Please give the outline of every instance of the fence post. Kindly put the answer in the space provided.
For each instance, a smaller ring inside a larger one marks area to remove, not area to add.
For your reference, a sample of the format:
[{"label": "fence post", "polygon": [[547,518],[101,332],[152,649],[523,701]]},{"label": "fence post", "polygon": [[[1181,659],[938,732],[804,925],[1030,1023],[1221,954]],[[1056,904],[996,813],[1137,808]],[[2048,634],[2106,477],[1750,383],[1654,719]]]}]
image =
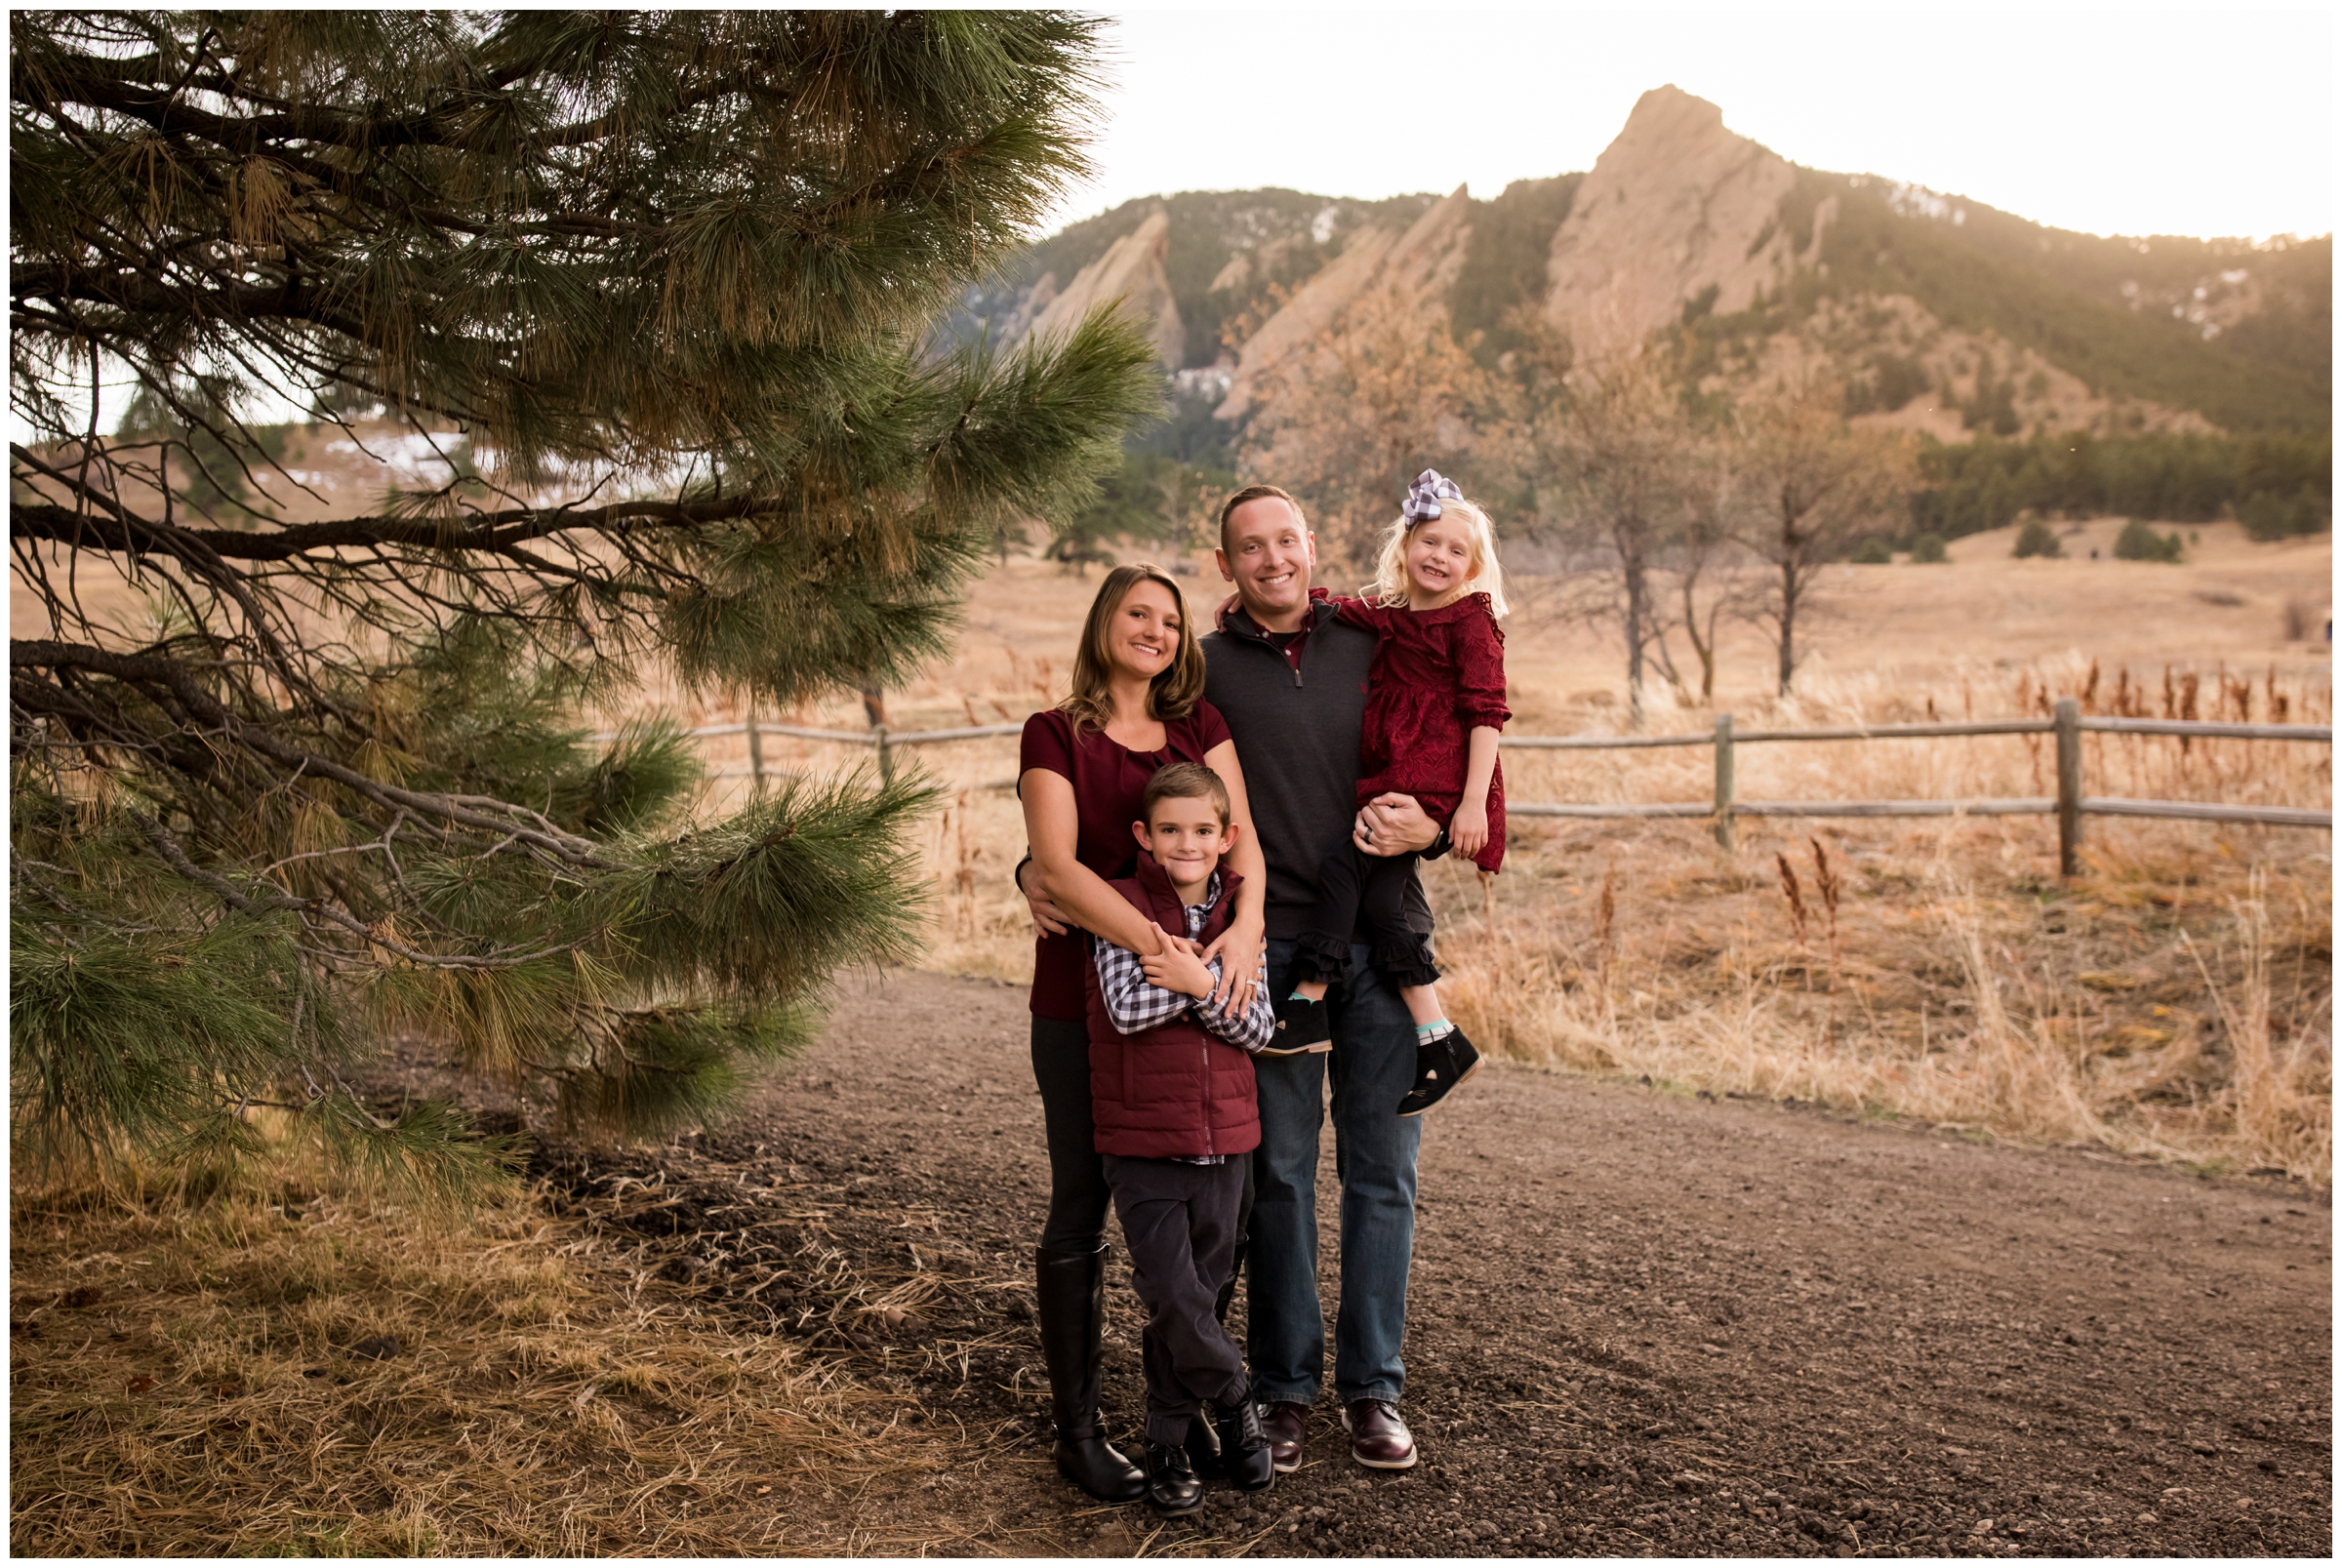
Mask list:
[{"label": "fence post", "polygon": [[1732,714],[1726,712],[1717,714],[1715,721],[1715,838],[1719,848],[1728,854],[1735,850],[1735,824],[1733,812],[1735,793],[1735,762]]},{"label": "fence post", "polygon": [[2082,758],[2079,701],[2072,697],[2058,698],[2053,709],[2056,760],[2060,876],[2069,878],[2079,874],[2081,838]]},{"label": "fence post", "polygon": [[883,784],[891,784],[893,778],[893,762],[887,728],[883,723],[874,729],[877,759]]},{"label": "fence post", "polygon": [[747,709],[745,719],[745,731],[748,750],[753,789],[760,794],[764,786],[764,767],[760,734],[752,705]]}]

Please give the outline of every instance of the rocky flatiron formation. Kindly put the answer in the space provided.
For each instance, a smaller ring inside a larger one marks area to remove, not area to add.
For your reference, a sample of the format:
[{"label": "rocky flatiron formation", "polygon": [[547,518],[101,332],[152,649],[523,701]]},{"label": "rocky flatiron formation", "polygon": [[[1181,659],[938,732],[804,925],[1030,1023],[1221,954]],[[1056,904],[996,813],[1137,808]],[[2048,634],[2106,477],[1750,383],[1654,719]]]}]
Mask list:
[{"label": "rocky flatiron formation", "polygon": [[2322,429],[2330,419],[2331,238],[2265,242],[2105,238],[2049,229],[1970,202],[1879,179],[1806,171],[1728,128],[1718,105],[1666,85],[1645,94],[1590,173],[1517,184],[1491,201],[1466,191],[1363,204],[1286,191],[1182,193],[1077,225],[1038,249],[1058,263],[984,305],[954,331],[988,321],[1008,340],[1067,325],[1100,301],[1117,300],[1148,327],[1185,391],[1208,386],[1224,422],[1246,421],[1367,324],[1447,331],[1494,363],[1523,306],[1568,337],[1579,363],[1597,366],[1674,332],[1696,336],[1704,388],[1715,392],[1816,367],[1848,383],[1848,412],[1858,422],[1922,431],[1949,442],[2040,430]]},{"label": "rocky flatiron formation", "polygon": [[1467,188],[1461,185],[1401,232],[1371,224],[1353,234],[1340,256],[1313,276],[1243,344],[1231,388],[1216,412],[1224,419],[1236,420],[1253,407],[1265,384],[1302,357],[1323,349],[1331,339],[1375,309],[1391,309],[1429,321],[1444,321],[1449,292],[1461,267],[1470,234],[1471,202]]},{"label": "rocky flatiron formation", "polygon": [[1134,231],[1113,242],[1103,257],[1080,269],[1062,292],[1057,289],[1054,274],[1046,274],[1034,288],[1033,301],[1040,306],[1025,330],[1039,338],[1070,331],[1098,303],[1119,301],[1126,311],[1149,331],[1165,367],[1177,371],[1184,363],[1186,333],[1164,265],[1170,226],[1167,214],[1159,208],[1145,219]]},{"label": "rocky flatiron formation", "polygon": [[1822,234],[1837,210],[1835,199],[1825,199],[1813,216],[1809,239],[1801,247],[1781,221],[1781,209],[1797,183],[1795,168],[1766,148],[1726,129],[1719,106],[1668,85],[1645,94],[1579,188],[1571,212],[1553,237],[1545,314],[1569,336],[1581,361],[1596,364],[1635,350],[1657,330],[1680,319],[1685,305],[1704,299],[1710,311],[1726,316],[1749,309],[1761,291],[1777,290],[1795,265],[1817,263]]}]

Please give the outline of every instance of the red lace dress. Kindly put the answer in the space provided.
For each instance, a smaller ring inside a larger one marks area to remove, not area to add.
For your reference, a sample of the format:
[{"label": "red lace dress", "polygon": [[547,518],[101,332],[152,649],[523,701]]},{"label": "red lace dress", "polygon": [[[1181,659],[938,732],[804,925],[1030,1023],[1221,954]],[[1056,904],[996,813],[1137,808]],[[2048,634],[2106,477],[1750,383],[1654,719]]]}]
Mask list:
[{"label": "red lace dress", "polygon": [[[1444,826],[1458,806],[1469,764],[1469,734],[1475,726],[1501,729],[1508,718],[1502,633],[1487,594],[1474,592],[1439,609],[1419,612],[1343,596],[1335,601],[1342,619],[1378,634],[1362,736],[1358,804],[1387,791],[1410,794]],[[1500,868],[1506,836],[1501,763],[1494,773],[1486,804],[1490,838],[1474,863],[1492,872]]]}]

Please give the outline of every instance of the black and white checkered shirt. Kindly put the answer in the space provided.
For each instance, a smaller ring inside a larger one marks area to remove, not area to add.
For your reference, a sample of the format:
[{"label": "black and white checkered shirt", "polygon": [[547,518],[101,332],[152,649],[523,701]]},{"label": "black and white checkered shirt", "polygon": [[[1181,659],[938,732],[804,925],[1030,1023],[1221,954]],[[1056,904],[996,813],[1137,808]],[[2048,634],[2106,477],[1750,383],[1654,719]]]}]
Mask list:
[{"label": "black and white checkered shirt", "polygon": [[[1153,985],[1147,978],[1140,957],[1099,937],[1091,939],[1104,1003],[1110,1022],[1119,1032],[1128,1034],[1166,1025],[1191,1012],[1204,1030],[1254,1055],[1273,1039],[1275,1022],[1264,954],[1260,961],[1250,1004],[1242,1014],[1233,1014],[1214,996],[1197,998]],[[1215,870],[1202,903],[1184,906],[1187,938],[1195,940],[1222,894],[1222,877]],[[1216,956],[1205,963],[1217,989],[1222,962]],[[1186,1163],[1220,1163],[1225,1155],[1185,1157]]]}]

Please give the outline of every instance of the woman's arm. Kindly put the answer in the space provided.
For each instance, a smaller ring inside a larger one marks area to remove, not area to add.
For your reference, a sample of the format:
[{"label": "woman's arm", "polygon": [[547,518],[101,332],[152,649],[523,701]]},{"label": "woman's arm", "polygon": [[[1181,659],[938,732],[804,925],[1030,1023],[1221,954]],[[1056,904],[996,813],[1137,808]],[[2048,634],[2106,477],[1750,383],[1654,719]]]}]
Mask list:
[{"label": "woman's arm", "polygon": [[1205,762],[1221,779],[1231,794],[1232,823],[1237,829],[1235,842],[1227,860],[1242,881],[1231,926],[1203,951],[1206,959],[1217,956],[1223,960],[1220,980],[1213,998],[1240,1017],[1249,1007],[1264,945],[1267,879],[1265,858],[1254,829],[1241,766],[1232,741],[1223,741],[1206,751]]},{"label": "woman's arm", "polygon": [[1450,820],[1450,840],[1455,851],[1469,858],[1477,856],[1489,839],[1487,801],[1497,760],[1499,730],[1479,725],[1470,731],[1468,769],[1460,802]]},{"label": "woman's arm", "polygon": [[1077,802],[1070,780],[1046,768],[1031,768],[1021,776],[1019,787],[1033,865],[1025,878],[1029,887],[1037,876],[1043,896],[1083,929],[1132,952],[1147,955],[1158,950],[1151,924],[1139,910],[1077,859],[1079,829]]}]

